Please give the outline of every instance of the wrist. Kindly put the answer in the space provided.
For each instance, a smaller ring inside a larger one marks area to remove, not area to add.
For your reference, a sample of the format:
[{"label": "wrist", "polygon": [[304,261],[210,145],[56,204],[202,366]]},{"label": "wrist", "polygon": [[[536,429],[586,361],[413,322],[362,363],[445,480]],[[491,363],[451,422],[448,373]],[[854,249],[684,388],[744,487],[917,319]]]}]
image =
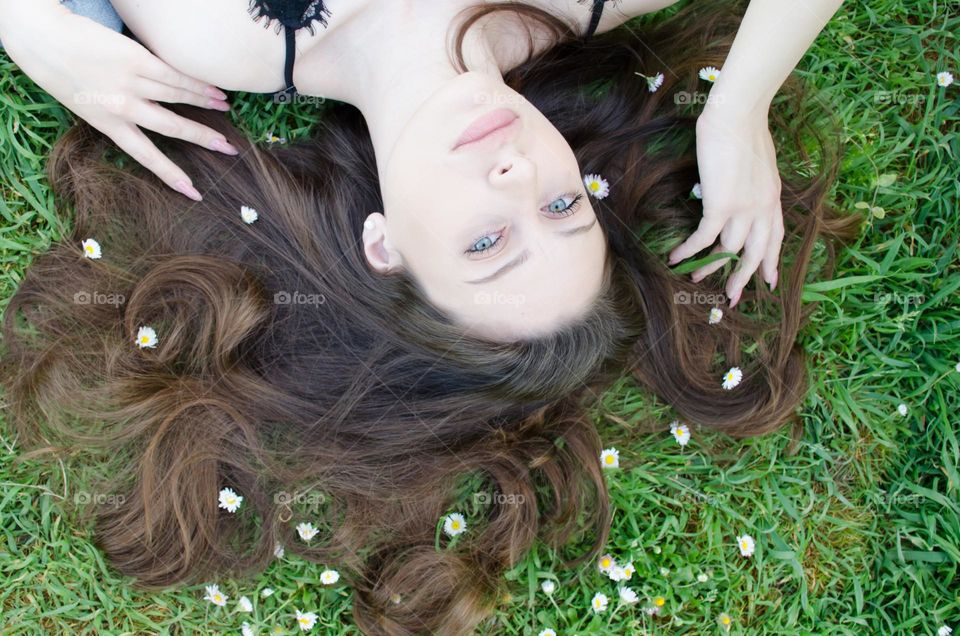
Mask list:
[{"label": "wrist", "polygon": [[722,121],[728,124],[753,125],[760,125],[767,126],[771,100],[765,96],[745,95],[743,91],[726,91],[722,86],[716,85],[711,92],[697,121]]}]

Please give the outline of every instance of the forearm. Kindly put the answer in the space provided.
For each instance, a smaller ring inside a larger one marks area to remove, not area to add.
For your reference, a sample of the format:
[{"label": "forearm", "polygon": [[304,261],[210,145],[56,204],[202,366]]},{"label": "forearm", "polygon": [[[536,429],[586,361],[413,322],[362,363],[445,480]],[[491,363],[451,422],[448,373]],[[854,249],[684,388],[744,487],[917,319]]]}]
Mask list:
[{"label": "forearm", "polygon": [[28,37],[34,37],[43,32],[43,24],[50,16],[62,13],[69,13],[69,9],[63,6],[59,0],[0,0],[0,40],[4,41],[4,46],[9,50],[10,44],[19,40],[21,35]]},{"label": "forearm", "polygon": [[707,109],[716,112],[724,112],[727,116],[744,117],[762,116],[764,120],[774,96],[817,36],[842,3],[842,0],[751,0],[739,30],[707,103]]}]

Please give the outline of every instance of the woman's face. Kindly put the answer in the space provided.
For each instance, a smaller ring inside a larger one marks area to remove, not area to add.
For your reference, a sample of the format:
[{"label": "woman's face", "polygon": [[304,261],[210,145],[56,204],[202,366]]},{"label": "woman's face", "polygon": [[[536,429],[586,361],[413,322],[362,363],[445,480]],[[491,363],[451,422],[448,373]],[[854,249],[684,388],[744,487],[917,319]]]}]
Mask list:
[{"label": "woman's face", "polygon": [[383,273],[407,269],[433,304],[477,335],[506,340],[551,332],[585,313],[601,291],[607,246],[571,148],[552,124],[524,98],[491,76],[464,72],[430,97],[408,122],[380,173],[385,215],[371,214],[364,228],[365,251],[372,266]]}]

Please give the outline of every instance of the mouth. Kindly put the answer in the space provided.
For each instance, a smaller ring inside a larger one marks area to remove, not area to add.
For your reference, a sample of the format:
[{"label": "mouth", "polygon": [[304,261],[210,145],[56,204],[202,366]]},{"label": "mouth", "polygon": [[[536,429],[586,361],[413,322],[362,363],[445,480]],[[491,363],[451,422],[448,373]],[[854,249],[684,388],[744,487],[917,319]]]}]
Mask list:
[{"label": "mouth", "polygon": [[483,142],[484,144],[508,139],[519,129],[519,116],[510,109],[500,108],[479,117],[466,128],[454,145],[453,150]]}]

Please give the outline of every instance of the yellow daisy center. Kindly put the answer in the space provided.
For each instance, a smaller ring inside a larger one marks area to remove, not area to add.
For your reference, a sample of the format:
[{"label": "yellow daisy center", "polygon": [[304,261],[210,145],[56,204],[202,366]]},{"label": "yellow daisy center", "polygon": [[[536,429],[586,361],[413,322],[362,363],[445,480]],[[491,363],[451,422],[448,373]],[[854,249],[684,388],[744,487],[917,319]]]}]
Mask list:
[{"label": "yellow daisy center", "polygon": [[724,625],[728,625],[732,622],[729,616],[725,615],[721,617],[721,621]]},{"label": "yellow daisy center", "polygon": [[654,604],[659,607],[662,607],[665,603],[665,599],[661,596],[659,596],[654,599]]},{"label": "yellow daisy center", "polygon": [[458,529],[460,528],[460,524],[459,521],[455,520],[453,520],[451,524],[451,527],[454,529]]},{"label": "yellow daisy center", "polygon": [[595,181],[592,181],[590,185],[590,189],[595,192],[599,190],[600,186],[599,182]]},{"label": "yellow daisy center", "polygon": [[605,568],[610,567],[611,563],[611,559],[606,558],[601,561],[601,566]]},{"label": "yellow daisy center", "polygon": [[612,464],[614,462],[614,458],[613,455],[607,455],[605,458],[605,462],[608,464]]}]

